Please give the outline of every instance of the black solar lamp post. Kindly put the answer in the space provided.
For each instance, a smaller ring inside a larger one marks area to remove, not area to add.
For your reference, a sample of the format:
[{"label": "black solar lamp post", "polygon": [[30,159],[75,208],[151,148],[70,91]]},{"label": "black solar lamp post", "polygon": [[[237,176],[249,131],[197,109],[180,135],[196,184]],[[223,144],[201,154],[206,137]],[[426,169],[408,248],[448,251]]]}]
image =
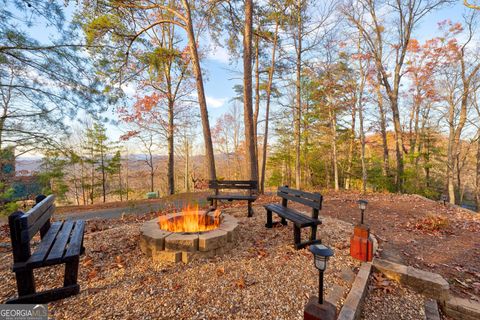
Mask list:
[{"label": "black solar lamp post", "polygon": [[363,200],[358,200],[357,202],[361,211],[361,222],[359,223],[364,224],[364,212],[366,209],[368,202],[369,201]]},{"label": "black solar lamp post", "polygon": [[309,247],[314,256],[314,263],[315,267],[319,270],[319,292],[318,303],[323,305],[323,278],[324,280],[323,274],[326,269],[328,260],[334,253],[332,249],[322,244],[314,245]]}]

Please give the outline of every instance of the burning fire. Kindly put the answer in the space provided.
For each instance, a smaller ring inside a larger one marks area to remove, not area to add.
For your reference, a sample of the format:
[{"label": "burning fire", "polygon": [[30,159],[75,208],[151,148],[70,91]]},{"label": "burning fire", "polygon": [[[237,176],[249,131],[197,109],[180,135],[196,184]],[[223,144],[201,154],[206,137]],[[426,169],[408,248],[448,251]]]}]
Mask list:
[{"label": "burning fire", "polygon": [[190,205],[183,209],[182,208],[182,213],[173,217],[159,216],[159,221],[158,223],[161,229],[166,230],[173,232],[198,232],[209,231],[217,228],[220,224],[220,218],[221,212],[219,209],[215,210],[213,216],[208,214],[208,212],[199,212],[198,204],[192,207]]}]

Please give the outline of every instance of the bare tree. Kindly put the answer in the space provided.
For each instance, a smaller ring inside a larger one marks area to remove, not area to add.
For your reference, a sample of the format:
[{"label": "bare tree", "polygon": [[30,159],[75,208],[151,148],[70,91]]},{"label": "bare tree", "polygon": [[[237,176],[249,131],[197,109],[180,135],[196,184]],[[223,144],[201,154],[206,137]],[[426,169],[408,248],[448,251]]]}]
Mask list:
[{"label": "bare tree", "polygon": [[[437,8],[450,2],[449,0],[408,0],[404,1],[396,0],[379,1],[375,0],[358,0],[345,5],[342,12],[360,32],[372,57],[389,100],[392,113],[395,135],[396,159],[397,164],[396,177],[396,184],[398,192],[403,189],[404,170],[403,153],[403,134],[400,119],[399,95],[405,60],[412,33],[426,15]],[[391,25],[387,25],[385,21],[391,21]]]}]

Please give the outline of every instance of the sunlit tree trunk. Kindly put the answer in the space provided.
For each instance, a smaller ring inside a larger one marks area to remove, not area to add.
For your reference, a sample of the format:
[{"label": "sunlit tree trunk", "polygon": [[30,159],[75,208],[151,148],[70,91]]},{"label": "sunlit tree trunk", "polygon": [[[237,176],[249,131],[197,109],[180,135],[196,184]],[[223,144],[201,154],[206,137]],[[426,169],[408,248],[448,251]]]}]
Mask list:
[{"label": "sunlit tree trunk", "polygon": [[[363,102],[363,95],[365,86],[366,78],[364,67],[361,60],[359,62],[360,84],[358,90],[358,99],[357,104],[358,108],[359,122],[360,140],[361,148],[361,154],[362,180],[362,192],[366,193],[368,174],[367,172],[365,154],[365,149],[366,143],[364,125]],[[357,46],[359,53],[361,49],[361,35],[359,35]],[[378,89],[377,95],[379,94],[381,97],[381,93],[378,86],[377,91]],[[387,150],[387,162],[388,160],[388,148]],[[382,102],[379,99],[379,106]]]},{"label": "sunlit tree trunk", "polygon": [[260,105],[260,85],[259,62],[259,38],[257,35],[255,38],[255,108],[253,114],[254,136],[255,144],[254,142],[255,150],[255,154],[258,162],[258,121]]},{"label": "sunlit tree trunk", "polygon": [[[265,179],[267,156],[268,137],[269,121],[269,114],[271,95],[276,58],[276,51],[278,38],[279,23],[277,19],[276,23],[274,36],[273,41],[271,57],[271,62],[268,75],[268,80],[266,94],[265,119],[265,124],[263,142],[261,175],[260,188],[260,192],[263,194],[265,190]],[[282,179],[283,181],[283,174]]]},{"label": "sunlit tree trunk", "polygon": [[355,140],[356,142],[355,136],[356,114],[356,106],[354,105],[352,106],[351,115],[351,120],[352,122],[350,130],[351,130],[350,135],[350,139],[347,160],[347,173],[345,181],[345,189],[348,190],[350,189],[350,184],[352,175],[353,159],[354,152],[355,148]]},{"label": "sunlit tree trunk", "polygon": [[249,179],[258,181],[258,162],[256,156],[255,147],[253,115],[252,94],[252,27],[253,21],[253,0],[245,0],[245,22],[243,38],[243,49],[244,85],[243,91],[244,105],[244,114],[246,154],[248,168],[249,170]]},{"label": "sunlit tree trunk", "polygon": [[184,187],[186,192],[189,192],[190,190],[189,176],[190,174],[189,169],[190,163],[190,153],[189,148],[190,150],[188,138],[186,137],[185,136],[184,147],[185,159],[184,178]]},{"label": "sunlit tree trunk", "polygon": [[480,212],[480,128],[477,133],[477,145],[476,164],[476,203],[477,211]]},{"label": "sunlit tree trunk", "polygon": [[174,164],[174,101],[169,99],[168,104],[168,127],[167,131],[168,149],[168,154],[167,175],[167,183],[168,195],[173,195],[175,192]]},{"label": "sunlit tree trunk", "polygon": [[385,177],[389,176],[389,155],[388,144],[386,124],[387,120],[386,119],[386,113],[384,107],[383,96],[381,90],[381,76],[377,73],[376,93],[380,119],[380,131],[382,139],[383,155],[383,159],[382,172]]},{"label": "sunlit tree trunk", "polygon": [[207,171],[209,179],[214,180],[216,179],[216,174],[214,154],[209,121],[202,74],[200,64],[200,60],[198,55],[197,44],[193,27],[192,19],[189,2],[186,0],[182,0],[185,11],[186,20],[186,30],[194,73],[197,87],[198,99],[202,124],[205,148],[206,162]]},{"label": "sunlit tree trunk", "polygon": [[302,104],[301,97],[301,81],[302,47],[303,28],[302,13],[302,0],[297,0],[297,32],[295,42],[296,40],[296,78],[295,82],[296,92],[296,103],[294,111],[294,127],[295,149],[295,185],[297,189],[301,189],[301,152],[300,154],[301,146],[301,108]]},{"label": "sunlit tree trunk", "polygon": [[331,134],[332,160],[334,179],[334,187],[337,192],[339,189],[339,181],[337,153],[337,128],[336,130],[337,122],[336,115],[333,109],[333,106],[329,105],[330,124],[331,128]]}]

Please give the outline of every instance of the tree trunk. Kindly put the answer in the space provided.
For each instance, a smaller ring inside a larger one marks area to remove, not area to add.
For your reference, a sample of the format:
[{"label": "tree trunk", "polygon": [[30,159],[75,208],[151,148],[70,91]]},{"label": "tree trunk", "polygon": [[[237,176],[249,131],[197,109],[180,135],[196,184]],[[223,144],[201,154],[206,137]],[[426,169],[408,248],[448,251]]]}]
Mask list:
[{"label": "tree trunk", "polygon": [[77,206],[80,205],[79,196],[79,188],[77,179],[77,175],[75,173],[77,169],[76,166],[77,168],[76,163],[73,167],[74,172],[73,175],[74,191],[74,195]]},{"label": "tree trunk", "polygon": [[249,170],[249,180],[258,180],[258,162],[256,157],[255,148],[253,115],[252,96],[252,38],[253,16],[253,0],[245,0],[245,22],[243,38],[243,45],[244,49],[243,54],[244,80],[244,86],[243,90],[244,100],[244,123],[245,127],[246,157]]},{"label": "tree trunk", "polygon": [[347,175],[345,181],[345,189],[348,190],[350,189],[350,186],[352,174],[353,160],[353,156],[355,148],[355,135],[356,113],[356,108],[354,104],[352,107],[351,114],[351,118],[352,122],[351,127],[350,141],[347,159],[348,166],[347,167]]},{"label": "tree trunk", "polygon": [[168,130],[167,134],[168,146],[168,155],[167,176],[167,189],[168,195],[172,195],[175,193],[174,168],[174,101],[168,100]]},{"label": "tree trunk", "polygon": [[82,158],[81,163],[81,181],[82,195],[83,205],[86,205],[87,203],[87,199],[85,191],[86,188],[85,183],[85,171],[84,162]]},{"label": "tree trunk", "polygon": [[365,135],[364,126],[363,109],[363,105],[360,101],[358,110],[359,114],[360,138],[361,148],[361,155],[362,177],[362,192],[366,194],[367,178],[367,173],[365,157]]},{"label": "tree trunk", "polygon": [[[359,61],[360,82],[358,99],[357,106],[358,104],[359,126],[360,133],[361,155],[362,179],[362,192],[366,194],[367,178],[367,173],[365,155],[365,147],[366,143],[365,138],[364,122],[363,111],[363,96],[365,84],[366,80],[364,67],[361,61]],[[361,47],[361,37],[359,36],[357,48],[360,53]],[[377,86],[378,94],[380,95],[379,100],[379,107],[383,101],[380,100],[381,94],[379,86]],[[388,147],[387,149],[387,165],[388,163]],[[386,139],[385,137],[384,146],[386,145]],[[381,114],[382,120],[384,116]],[[384,159],[384,167],[385,165],[385,157]],[[383,107],[380,108],[383,109]]]},{"label": "tree trunk", "polygon": [[92,147],[92,151],[91,155],[92,159],[91,172],[91,191],[90,196],[91,204],[93,204],[94,200],[94,192],[95,174],[95,167],[93,155],[93,145]]},{"label": "tree trunk", "polygon": [[339,189],[339,177],[338,173],[337,154],[337,149],[336,128],[336,116],[333,110],[332,111],[332,106],[329,107],[331,125],[331,129],[332,141],[331,139],[332,147],[332,159],[334,178],[334,187],[337,192]]},{"label": "tree trunk", "polygon": [[386,115],[383,103],[383,96],[380,88],[381,78],[379,74],[377,74],[378,81],[376,87],[377,101],[380,114],[380,128],[382,140],[383,152],[383,158],[382,173],[386,178],[389,174],[389,155],[388,146],[387,133],[386,124],[387,120],[386,119]]},{"label": "tree trunk", "polygon": [[202,123],[206,158],[208,176],[210,180],[216,180],[216,175],[214,154],[210,128],[208,114],[207,106],[200,63],[192,20],[190,6],[188,0],[182,0],[185,11],[187,23],[186,31],[188,38],[190,52],[194,71],[197,88],[198,98]]},{"label": "tree trunk", "polygon": [[255,154],[258,162],[258,121],[260,105],[260,86],[259,63],[259,37],[256,35],[255,40],[255,108],[253,114],[254,134],[254,138]]},{"label": "tree trunk", "polygon": [[105,163],[105,157],[103,147],[103,142],[101,142],[102,144],[100,147],[101,164],[102,182],[102,187],[103,201],[105,204],[106,200],[106,182]]},{"label": "tree trunk", "polygon": [[189,177],[189,143],[187,137],[185,137],[185,158],[184,181],[184,185],[186,192],[189,192],[190,190]]},{"label": "tree trunk", "polygon": [[271,92],[273,81],[273,77],[275,68],[276,50],[278,39],[278,34],[279,24],[277,20],[276,23],[275,30],[272,49],[272,54],[271,63],[268,75],[268,81],[266,95],[265,118],[265,124],[263,141],[262,162],[261,172],[260,191],[261,194],[264,194],[265,188],[265,177],[266,169],[267,153],[269,121],[269,112],[271,96]]},{"label": "tree trunk", "polygon": [[153,165],[150,169],[150,192],[154,192],[154,170]]},{"label": "tree trunk", "polygon": [[402,192],[403,190],[404,171],[403,154],[403,137],[400,119],[400,115],[398,105],[398,98],[391,98],[390,103],[391,107],[395,133],[396,160],[397,164],[396,176],[395,177],[396,188],[398,192]]},{"label": "tree trunk", "polygon": [[120,155],[119,166],[119,171],[118,176],[119,174],[119,187],[120,201],[123,202],[123,195],[122,176],[121,172],[122,174],[121,167],[122,167],[121,162],[121,157]]},{"label": "tree trunk", "polygon": [[455,163],[455,132],[454,121],[455,113],[454,108],[455,110],[455,105],[453,101],[450,101],[449,111],[448,112],[449,134],[447,152],[447,188],[449,197],[449,201],[451,204],[455,204],[456,200],[454,183]]},{"label": "tree trunk", "polygon": [[126,197],[126,201],[130,200],[129,199],[129,156],[128,149],[127,147],[126,156],[126,172],[125,179]]},{"label": "tree trunk", "polygon": [[480,212],[480,130],[479,128],[477,135],[477,145],[476,164],[476,203],[477,211]]},{"label": "tree trunk", "polygon": [[[150,169],[150,192],[154,192],[154,175],[155,171],[154,162],[153,156],[151,148],[151,143],[150,146],[148,149],[148,158],[146,158],[146,162]],[[151,136],[150,139],[152,139]]]},{"label": "tree trunk", "polygon": [[303,30],[302,11],[302,0],[298,0],[297,3],[298,16],[297,17],[297,35],[296,43],[297,41],[296,52],[296,83],[295,81],[296,89],[296,103],[294,115],[294,127],[295,149],[295,185],[297,189],[301,189],[301,163],[300,159],[301,129],[301,73],[302,51],[302,35]]}]

